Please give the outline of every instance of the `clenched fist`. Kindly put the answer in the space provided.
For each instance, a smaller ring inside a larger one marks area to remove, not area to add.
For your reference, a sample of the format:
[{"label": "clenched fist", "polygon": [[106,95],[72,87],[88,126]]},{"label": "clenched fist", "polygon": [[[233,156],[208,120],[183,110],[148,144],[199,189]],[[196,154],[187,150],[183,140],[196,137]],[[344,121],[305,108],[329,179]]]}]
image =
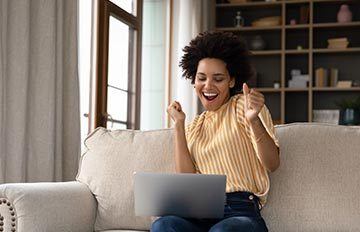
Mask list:
[{"label": "clenched fist", "polygon": [[185,120],[185,114],[182,110],[182,108],[179,102],[175,101],[169,105],[167,109],[167,113],[171,116],[172,120],[176,123],[183,123]]},{"label": "clenched fist", "polygon": [[244,102],[244,107],[245,117],[248,122],[252,122],[253,121],[257,118],[259,113],[263,107],[265,102],[264,95],[254,89],[249,89],[249,88],[246,83],[243,84]]}]

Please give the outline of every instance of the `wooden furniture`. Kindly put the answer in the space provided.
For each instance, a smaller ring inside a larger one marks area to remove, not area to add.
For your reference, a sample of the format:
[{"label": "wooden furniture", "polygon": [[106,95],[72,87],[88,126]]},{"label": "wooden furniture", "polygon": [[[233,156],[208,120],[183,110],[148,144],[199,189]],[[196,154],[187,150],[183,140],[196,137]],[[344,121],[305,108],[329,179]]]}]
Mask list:
[{"label": "wooden furniture", "polygon": [[[258,73],[256,87],[265,95],[266,103],[272,114],[275,123],[312,122],[313,110],[322,109],[338,109],[336,102],[344,99],[353,98],[360,95],[360,86],[348,88],[328,87],[315,87],[315,69],[322,67],[328,69],[335,68],[339,70],[338,80],[351,80],[355,83],[360,84],[360,1],[352,0],[285,0],[268,2],[264,1],[249,1],[236,4],[232,4],[225,0],[217,0],[215,6],[215,30],[230,31],[243,37],[250,44],[252,39],[259,34],[267,43],[265,50],[257,51],[252,51],[252,61]],[[291,78],[290,72],[294,69],[300,69],[301,73],[309,75],[309,84],[304,88],[289,88],[288,82]],[[251,27],[253,21],[269,16],[281,16],[281,25],[264,27]],[[348,4],[353,15],[352,23],[337,23],[337,12],[342,4]],[[328,39],[345,37],[351,42],[346,49],[328,49]],[[233,27],[233,18],[239,10],[245,21],[245,27]],[[280,88],[274,88],[274,82],[280,83]],[[295,18],[296,24],[290,24]]]}]

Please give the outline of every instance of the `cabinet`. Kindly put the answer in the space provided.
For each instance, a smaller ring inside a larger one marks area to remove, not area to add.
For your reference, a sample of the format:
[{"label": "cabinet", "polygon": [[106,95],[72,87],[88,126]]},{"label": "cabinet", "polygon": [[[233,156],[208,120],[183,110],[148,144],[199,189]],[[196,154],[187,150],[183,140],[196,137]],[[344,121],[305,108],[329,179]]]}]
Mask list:
[{"label": "cabinet", "polygon": [[[217,0],[215,6],[215,30],[230,31],[243,37],[250,47],[252,39],[260,35],[266,44],[265,50],[252,50],[252,62],[257,72],[256,79],[256,88],[265,95],[266,103],[272,114],[275,124],[297,122],[313,122],[313,110],[330,109],[338,109],[337,102],[344,99],[351,99],[360,96],[360,1],[320,0],[293,0],[273,1]],[[338,70],[338,81],[351,80],[353,84],[349,87],[339,87],[326,85],[322,87],[316,86],[315,73],[318,68],[325,68],[330,72],[331,67]],[[289,86],[289,82],[292,78],[291,74],[293,69],[300,70],[302,75],[308,75],[309,81],[304,87]],[[337,22],[337,14],[342,4],[347,4],[352,12],[352,21],[344,23]],[[279,16],[282,22],[278,25],[270,26],[253,26],[253,22],[258,19],[272,16]],[[349,42],[348,48],[328,48],[328,39],[346,37]],[[244,25],[240,27],[234,27],[234,18],[239,10],[244,19]],[[274,82],[280,83],[279,88],[274,88]]]}]

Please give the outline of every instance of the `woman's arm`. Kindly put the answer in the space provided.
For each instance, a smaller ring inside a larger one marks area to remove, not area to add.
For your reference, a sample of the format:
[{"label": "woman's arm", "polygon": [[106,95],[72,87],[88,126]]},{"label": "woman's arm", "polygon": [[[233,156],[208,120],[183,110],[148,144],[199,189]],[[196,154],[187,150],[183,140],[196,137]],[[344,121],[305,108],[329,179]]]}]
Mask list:
[{"label": "woman's arm", "polygon": [[192,161],[190,157],[190,153],[188,149],[185,134],[185,129],[184,122],[177,122],[179,123],[175,123],[175,137],[174,135],[175,142],[174,140],[175,148],[175,158],[176,172],[183,173],[196,173],[196,170]]},{"label": "woman's arm", "polygon": [[175,101],[169,105],[167,111],[175,123],[174,132],[174,142],[175,164],[176,172],[181,173],[196,173],[196,170],[190,156],[190,153],[188,149],[187,144],[185,133],[185,113],[182,111],[180,103]]},{"label": "woman's arm", "polygon": [[267,170],[272,172],[276,170],[279,166],[280,165],[279,150],[274,141],[270,136],[266,130],[258,116],[256,119],[255,119],[249,123],[254,135],[256,142],[258,150],[259,157]]},{"label": "woman's arm", "polygon": [[244,98],[244,111],[246,120],[250,126],[255,138],[259,157],[262,163],[267,170],[273,172],[279,167],[280,163],[279,152],[278,148],[275,144],[274,140],[271,138],[263,124],[258,116],[261,110],[264,106],[265,99],[263,95],[259,92],[253,89],[250,90],[244,82],[243,86]]}]

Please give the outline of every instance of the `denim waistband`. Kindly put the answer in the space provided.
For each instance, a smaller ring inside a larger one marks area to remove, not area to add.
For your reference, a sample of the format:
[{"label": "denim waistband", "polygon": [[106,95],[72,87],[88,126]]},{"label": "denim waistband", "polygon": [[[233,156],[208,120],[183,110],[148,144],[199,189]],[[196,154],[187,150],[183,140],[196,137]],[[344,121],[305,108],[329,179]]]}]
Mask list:
[{"label": "denim waistband", "polygon": [[230,202],[241,200],[247,201],[251,201],[256,202],[259,206],[261,209],[260,200],[254,193],[246,191],[240,191],[236,192],[226,193],[225,203],[227,204]]},{"label": "denim waistband", "polygon": [[239,216],[254,216],[261,217],[261,216],[260,212],[262,208],[259,199],[254,193],[245,191],[240,191],[236,192],[226,193],[225,206],[224,217]]},{"label": "denim waistband", "polygon": [[237,191],[239,192],[234,192],[226,193],[226,198],[239,198],[248,199],[253,200],[251,199],[259,200],[259,199],[254,193],[246,191]]}]

